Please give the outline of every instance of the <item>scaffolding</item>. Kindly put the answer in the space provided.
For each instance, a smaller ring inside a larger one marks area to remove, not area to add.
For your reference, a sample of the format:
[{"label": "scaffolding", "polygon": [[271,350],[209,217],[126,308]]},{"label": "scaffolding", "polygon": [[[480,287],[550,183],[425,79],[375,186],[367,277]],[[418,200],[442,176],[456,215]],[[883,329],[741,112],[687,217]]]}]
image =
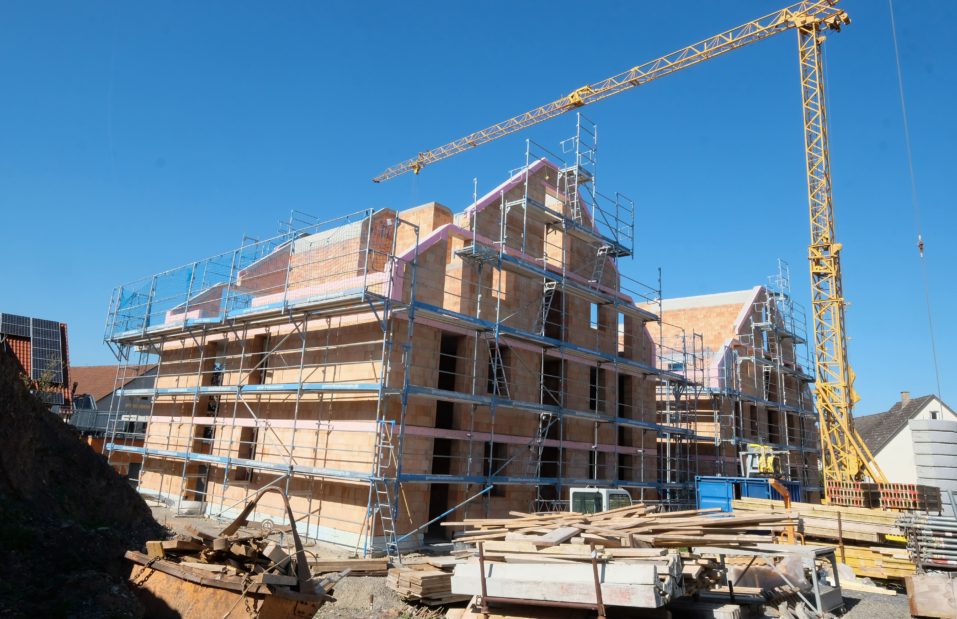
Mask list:
[{"label": "scaffolding", "polygon": [[[112,297],[105,338],[120,361],[117,378],[118,397],[149,398],[148,413],[113,413],[106,450],[112,461],[140,456],[139,489],[181,512],[231,518],[254,491],[278,484],[291,496],[296,525],[304,536],[398,557],[402,550],[448,534],[435,524],[450,513],[506,514],[510,509],[561,509],[569,487],[586,485],[627,488],[635,498],[681,508],[692,502],[695,423],[689,404],[703,385],[702,346],[694,338],[665,343],[652,327],[659,317],[646,308],[660,302],[660,286],[648,286],[623,274],[619,261],[634,252],[635,203],[621,193],[609,197],[597,191],[597,127],[580,115],[574,136],[562,143],[562,157],[527,140],[523,164],[503,183],[456,215],[435,202],[401,212],[368,210],[326,222],[293,212],[278,236],[262,241],[245,237],[240,248],[117,288]],[[156,365],[156,382],[151,388],[125,388],[137,366]],[[253,517],[283,521],[281,506],[263,502]]]},{"label": "scaffolding", "polygon": [[[696,506],[695,478],[698,474],[698,446],[702,438],[698,429],[697,405],[705,395],[704,347],[701,333],[688,332],[659,318],[658,363],[663,372],[656,385],[656,400],[658,404],[658,422],[661,427],[658,444],[658,468],[664,494],[663,499],[670,505],[676,505],[680,509],[688,509]],[[665,334],[665,327],[669,327],[670,336]]]},{"label": "scaffolding", "polygon": [[[114,290],[105,337],[119,361],[114,402],[137,397],[150,398],[149,413],[133,415],[113,410],[106,448],[111,460],[133,453],[143,458],[138,481],[141,491],[171,505],[179,513],[198,512],[226,518],[234,515],[255,488],[280,484],[288,494],[303,496],[307,505],[296,514],[302,530],[311,537],[324,537],[313,520],[311,506],[316,479],[366,484],[368,493],[366,527],[379,529],[378,544],[395,553],[396,485],[400,472],[394,450],[401,445],[406,398],[402,397],[412,345],[414,320],[408,319],[404,337],[397,337],[395,314],[402,312],[411,319],[419,228],[388,211],[365,211],[324,223],[294,212],[279,236],[263,241],[245,239],[239,249],[186,265]],[[345,429],[360,436],[351,446],[320,445],[339,422],[323,415],[336,401],[373,407],[372,421]],[[158,377],[151,388],[126,389],[138,366],[155,363]],[[257,508],[263,518],[282,518],[282,512],[266,504]],[[411,250],[402,255],[396,253],[397,238],[408,237]],[[142,484],[144,475],[159,474],[158,488]],[[359,335],[345,342],[338,339],[344,332]],[[371,529],[363,544],[377,538]]]},{"label": "scaffolding", "polygon": [[807,346],[806,315],[802,306],[793,300],[790,293],[790,272],[786,262],[779,260],[777,271],[761,289],[745,322],[727,345],[717,350],[705,350],[707,374],[704,381],[707,386],[697,404],[699,420],[708,420],[711,449],[698,466],[702,472],[714,475],[741,475],[739,453],[756,444],[778,454],[783,478],[800,481],[806,492],[821,492],[817,462],[820,452],[813,401],[809,386],[815,378],[810,374],[812,366]]}]

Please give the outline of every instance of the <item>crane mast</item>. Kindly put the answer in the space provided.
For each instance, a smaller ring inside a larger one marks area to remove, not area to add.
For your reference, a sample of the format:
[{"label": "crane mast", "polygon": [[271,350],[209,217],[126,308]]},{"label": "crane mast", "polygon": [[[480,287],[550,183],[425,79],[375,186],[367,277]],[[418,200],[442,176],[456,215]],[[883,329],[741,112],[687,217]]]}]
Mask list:
[{"label": "crane mast", "polygon": [[877,481],[887,480],[853,426],[852,407],[856,400],[853,390],[853,375],[847,357],[847,343],[845,327],[845,309],[840,258],[841,244],[836,241],[831,185],[827,116],[823,75],[823,30],[829,26],[811,20],[798,27],[798,39],[810,222],[809,265],[810,269],[816,374],[815,391],[821,439],[824,481],[855,481],[866,475]]},{"label": "crane mast", "polygon": [[569,94],[540,107],[425,152],[390,167],[374,178],[374,182],[382,182],[410,172],[418,174],[424,167],[494,140],[681,70],[728,52],[792,29],[797,30],[798,39],[810,222],[809,262],[810,266],[816,373],[815,391],[821,439],[824,481],[855,481],[867,476],[880,483],[887,480],[854,428],[852,410],[856,397],[853,391],[853,374],[848,363],[840,258],[841,244],[836,241],[832,200],[823,71],[822,43],[828,30],[838,31],[850,21],[846,12],[835,7],[838,0],[805,0],[608,78],[579,88]]}]

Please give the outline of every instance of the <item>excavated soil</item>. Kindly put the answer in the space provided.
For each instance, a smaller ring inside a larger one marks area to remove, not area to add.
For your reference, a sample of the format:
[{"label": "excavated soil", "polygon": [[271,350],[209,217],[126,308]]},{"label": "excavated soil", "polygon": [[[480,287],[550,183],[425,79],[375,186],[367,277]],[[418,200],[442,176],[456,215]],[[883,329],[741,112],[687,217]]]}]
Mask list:
[{"label": "excavated soil", "polygon": [[130,485],[110,468],[104,458],[85,445],[73,428],[48,411],[27,389],[20,377],[20,367],[7,349],[0,345],[0,617],[68,617],[80,619],[104,617],[142,617],[142,609],[125,582],[129,568],[122,556],[127,549],[140,549],[147,539],[160,539],[165,535],[145,503]]}]

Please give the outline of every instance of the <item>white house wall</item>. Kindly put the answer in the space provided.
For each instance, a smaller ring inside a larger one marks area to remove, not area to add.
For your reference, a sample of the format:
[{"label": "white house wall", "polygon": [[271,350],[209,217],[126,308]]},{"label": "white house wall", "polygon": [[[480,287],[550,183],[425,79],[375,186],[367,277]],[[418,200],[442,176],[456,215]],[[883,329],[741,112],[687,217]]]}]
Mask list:
[{"label": "white house wall", "polygon": [[[902,483],[917,484],[916,466],[912,438],[912,433],[909,425],[905,425],[903,429],[875,455],[875,459],[890,483]],[[937,399],[933,399],[924,406],[912,419],[926,420],[931,418],[931,411],[938,411],[937,419],[947,419],[957,421],[957,414]]]}]

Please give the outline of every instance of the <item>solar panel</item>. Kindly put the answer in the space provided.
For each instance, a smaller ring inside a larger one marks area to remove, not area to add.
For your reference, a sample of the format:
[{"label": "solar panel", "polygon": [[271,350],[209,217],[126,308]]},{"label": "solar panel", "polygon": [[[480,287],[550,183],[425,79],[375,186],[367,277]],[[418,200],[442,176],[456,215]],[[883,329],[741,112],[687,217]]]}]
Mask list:
[{"label": "solar panel", "polygon": [[65,402],[64,394],[60,391],[51,391],[47,392],[41,392],[37,394],[41,401],[47,404],[54,405],[63,405]]},{"label": "solar panel", "polygon": [[36,380],[44,379],[54,383],[63,384],[62,342],[59,323],[52,321],[35,318],[31,320],[32,378]]},{"label": "solar panel", "polygon": [[0,313],[0,334],[22,337],[30,337],[31,333],[31,318],[7,313]]}]

